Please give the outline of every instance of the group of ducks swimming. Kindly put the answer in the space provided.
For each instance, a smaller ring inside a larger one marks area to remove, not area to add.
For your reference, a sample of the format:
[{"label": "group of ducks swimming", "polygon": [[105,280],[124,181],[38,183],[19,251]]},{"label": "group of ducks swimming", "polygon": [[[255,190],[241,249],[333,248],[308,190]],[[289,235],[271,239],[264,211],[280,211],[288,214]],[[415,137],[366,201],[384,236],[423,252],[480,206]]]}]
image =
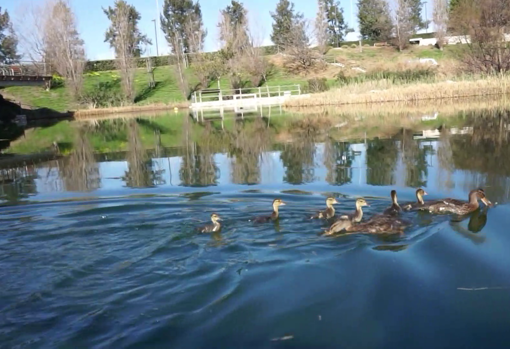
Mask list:
[{"label": "group of ducks swimming", "polygon": [[[326,200],[326,209],[317,213],[309,218],[318,219],[333,220],[332,224],[324,231],[323,235],[328,235],[356,233],[367,233],[371,234],[388,233],[403,233],[404,228],[411,224],[399,216],[402,211],[425,211],[436,214],[447,213],[456,214],[462,216],[470,213],[479,208],[479,199],[487,206],[493,206],[486,196],[483,189],[476,189],[469,192],[468,202],[449,198],[440,200],[428,201],[424,201],[423,196],[428,194],[421,188],[416,190],[416,201],[407,203],[400,205],[397,200],[397,194],[395,190],[391,191],[392,204],[381,214],[377,214],[366,221],[362,223],[363,213],[362,207],[370,205],[362,198],[357,199],[355,205],[355,211],[350,214],[345,214],[335,218],[335,211],[334,204],[340,203],[334,198],[329,196]],[[273,200],[273,211],[270,215],[257,217],[252,220],[255,223],[263,223],[271,221],[276,221],[279,217],[279,207],[286,204],[280,199]],[[199,228],[200,232],[205,233],[212,233],[221,231],[220,216],[214,212],[211,216],[212,223]]]}]

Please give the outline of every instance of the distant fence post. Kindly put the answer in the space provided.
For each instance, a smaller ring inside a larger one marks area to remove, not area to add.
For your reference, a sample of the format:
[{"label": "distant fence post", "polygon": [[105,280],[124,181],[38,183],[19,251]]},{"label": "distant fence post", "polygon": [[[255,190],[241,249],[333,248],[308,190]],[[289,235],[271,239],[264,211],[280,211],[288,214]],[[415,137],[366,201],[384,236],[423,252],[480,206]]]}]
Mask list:
[{"label": "distant fence post", "polygon": [[298,89],[298,95],[302,95],[301,94],[300,84],[297,85]]}]

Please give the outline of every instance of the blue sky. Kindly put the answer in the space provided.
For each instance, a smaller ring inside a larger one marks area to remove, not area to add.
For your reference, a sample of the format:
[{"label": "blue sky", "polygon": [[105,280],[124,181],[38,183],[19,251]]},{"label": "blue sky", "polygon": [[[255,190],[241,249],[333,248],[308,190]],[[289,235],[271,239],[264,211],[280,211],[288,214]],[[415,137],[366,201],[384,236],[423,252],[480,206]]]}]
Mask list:
[{"label": "blue sky", "polygon": [[[80,33],[86,45],[88,59],[104,59],[113,58],[113,54],[108,44],[104,43],[104,33],[109,25],[108,21],[101,8],[113,5],[114,0],[70,0],[78,20]],[[264,44],[270,44],[270,37],[272,19],[269,12],[275,9],[278,0],[242,0],[249,13],[249,17],[252,23],[252,27],[260,37]],[[204,22],[208,32],[205,43],[205,49],[209,51],[217,49],[217,31],[216,27],[219,17],[219,11],[229,4],[231,0],[200,0]],[[153,46],[149,48],[151,55],[156,55],[154,27],[152,20],[156,18],[158,13],[157,2],[162,9],[163,0],[127,0],[130,4],[134,5],[141,14],[141,19],[139,23],[140,30],[153,40]],[[45,0],[2,0],[2,8],[6,9],[15,17],[19,15],[27,4],[42,4]],[[294,0],[296,11],[304,13],[306,18],[315,19],[317,0]],[[348,23],[352,27],[350,12],[352,2],[354,24],[357,28],[356,9],[357,0],[342,0],[341,5],[344,9],[344,14]],[[157,29],[159,54],[168,53],[168,46],[158,25]]]}]

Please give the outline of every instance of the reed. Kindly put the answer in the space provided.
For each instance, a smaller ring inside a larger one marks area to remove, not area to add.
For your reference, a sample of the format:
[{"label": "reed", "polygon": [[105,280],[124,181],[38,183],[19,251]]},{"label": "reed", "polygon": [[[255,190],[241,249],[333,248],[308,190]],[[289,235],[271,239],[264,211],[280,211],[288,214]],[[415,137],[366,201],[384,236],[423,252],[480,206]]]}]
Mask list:
[{"label": "reed", "polygon": [[352,84],[325,92],[312,95],[314,98],[295,98],[290,100],[285,103],[285,107],[297,107],[339,105],[365,104],[394,102],[439,101],[439,100],[456,99],[472,97],[491,96],[505,95],[510,93],[510,76],[503,75],[499,76],[491,76],[475,78],[469,77],[465,77],[455,81],[444,81],[432,83],[428,83],[396,84],[390,80],[386,79]]}]

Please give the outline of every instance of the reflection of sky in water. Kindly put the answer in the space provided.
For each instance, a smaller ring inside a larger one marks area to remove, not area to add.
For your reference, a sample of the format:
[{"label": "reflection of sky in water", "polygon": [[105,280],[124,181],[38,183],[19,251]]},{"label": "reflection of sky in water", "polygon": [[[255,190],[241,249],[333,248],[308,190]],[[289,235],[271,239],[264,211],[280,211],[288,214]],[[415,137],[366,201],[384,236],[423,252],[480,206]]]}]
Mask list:
[{"label": "reflection of sky in water", "polygon": [[[249,186],[233,184],[232,175],[232,159],[225,154],[214,154],[214,161],[218,169],[216,186],[204,187],[182,187],[179,171],[182,165],[182,157],[153,158],[153,171],[162,170],[162,183],[154,188],[143,188],[133,189],[126,187],[126,183],[123,179],[128,168],[127,161],[99,162],[100,184],[99,189],[86,193],[66,193],[57,168],[41,164],[37,171],[38,177],[35,181],[35,190],[36,194],[32,196],[32,200],[48,200],[83,197],[129,195],[137,193],[168,194],[196,191],[218,191],[225,192],[249,189],[256,189],[273,191],[286,190],[298,187],[284,182],[286,169],[280,157],[282,151],[269,151],[262,154],[259,162],[260,180],[259,184]],[[406,166],[402,158],[402,153],[400,149],[393,175],[394,183],[389,183],[385,186],[367,186],[367,155],[365,143],[350,144],[349,151],[356,152],[351,165],[351,182],[340,186],[331,185],[327,183],[328,170],[324,163],[325,143],[316,144],[315,150],[312,182],[299,185],[300,189],[312,192],[340,192],[344,194],[358,196],[388,196],[388,191],[391,186],[399,189],[399,197],[404,200],[413,200],[415,188],[409,188],[405,187],[406,177]],[[467,193],[478,184],[475,180],[477,176],[472,171],[456,170],[451,174],[450,180],[455,184],[449,189],[445,184],[447,178],[445,169],[441,169],[437,153],[439,141],[425,141],[420,143],[420,147],[431,146],[434,151],[426,157],[428,175],[424,179],[427,184],[425,188],[429,194],[429,198],[438,198],[448,196],[463,199],[467,198]],[[501,193],[501,197],[507,197],[507,192]],[[485,176],[481,175],[482,181]]]}]

